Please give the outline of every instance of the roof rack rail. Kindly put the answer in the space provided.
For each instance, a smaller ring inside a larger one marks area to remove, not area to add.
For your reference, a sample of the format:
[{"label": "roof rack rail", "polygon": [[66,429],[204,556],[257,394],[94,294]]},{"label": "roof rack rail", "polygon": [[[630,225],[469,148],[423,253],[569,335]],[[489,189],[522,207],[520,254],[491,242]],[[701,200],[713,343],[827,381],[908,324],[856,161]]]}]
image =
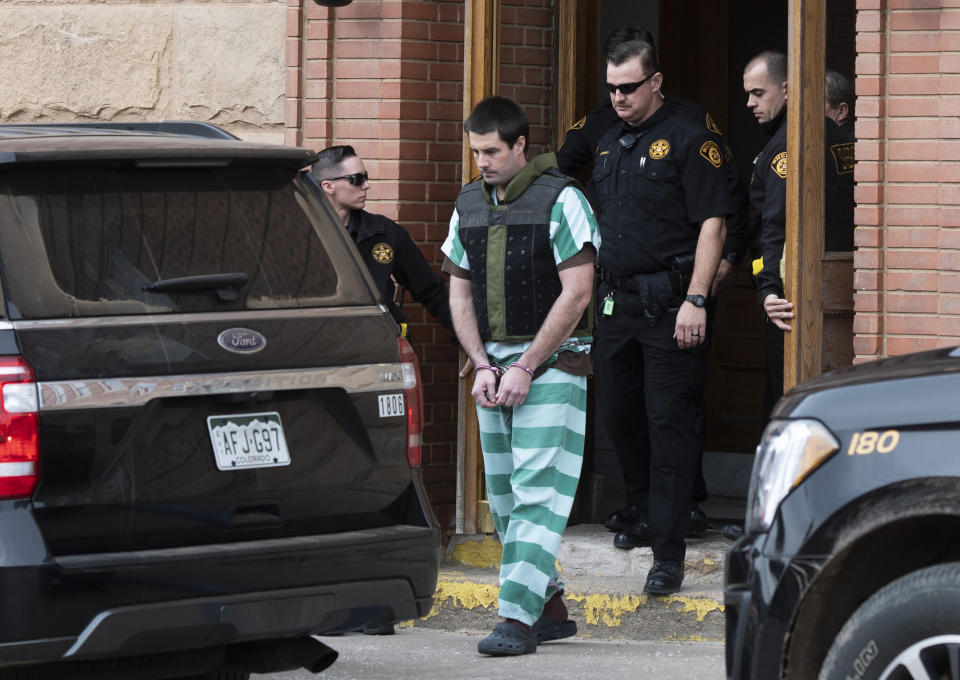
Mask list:
[{"label": "roof rack rail", "polygon": [[89,122],[67,123],[44,123],[44,127],[61,127],[106,129],[165,133],[194,136],[206,138],[236,140],[240,138],[217,126],[209,123],[197,121],[161,121],[159,122]]}]

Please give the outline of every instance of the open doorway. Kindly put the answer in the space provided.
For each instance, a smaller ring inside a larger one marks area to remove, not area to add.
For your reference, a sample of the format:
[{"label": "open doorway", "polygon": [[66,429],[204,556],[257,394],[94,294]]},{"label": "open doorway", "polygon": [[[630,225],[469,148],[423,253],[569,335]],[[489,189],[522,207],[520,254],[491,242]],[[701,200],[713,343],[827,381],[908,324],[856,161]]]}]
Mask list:
[{"label": "open doorway", "polygon": [[[601,0],[588,3],[584,24],[594,33],[591,40],[579,41],[577,60],[584,65],[592,90],[578,91],[577,118],[605,99],[601,46],[608,32],[621,25],[641,25],[652,32],[657,41],[666,92],[695,101],[712,114],[733,151],[744,186],[749,186],[754,159],[769,139],[746,109],[741,76],[747,60],[764,49],[788,50],[788,1],[722,0],[708,4],[697,0]],[[761,410],[764,380],[764,322],[747,261],[742,261],[734,282],[719,297],[710,357],[710,373],[705,392],[705,439],[704,474],[711,496],[745,498],[754,452],[762,431]],[[822,315],[823,349],[821,368],[827,370],[849,364],[852,359],[852,253],[823,253]],[[580,521],[597,521],[623,504],[623,486],[614,451],[594,413],[591,469],[591,478],[584,477],[579,493],[590,501],[580,503]],[[826,65],[853,80],[855,53],[855,0],[831,0],[827,7]],[[735,504],[731,515],[742,517],[742,504]]]},{"label": "open doorway", "polygon": [[[606,98],[601,44],[615,26],[631,24],[644,26],[654,34],[659,47],[666,92],[694,100],[712,114],[734,151],[743,181],[748,185],[754,157],[766,143],[766,137],[746,110],[740,75],[747,59],[765,48],[788,49],[788,38],[799,46],[798,28],[815,22],[817,37],[825,37],[826,47],[797,47],[792,60],[805,66],[804,73],[823,68],[822,62],[854,79],[856,0],[719,0],[710,4],[697,0],[554,0],[559,19],[553,44],[565,46],[556,50],[555,102],[544,104],[541,125],[554,128],[561,140],[564,129]],[[761,433],[760,410],[764,377],[763,321],[750,274],[744,261],[736,281],[720,298],[705,401],[706,427],[704,470],[710,495],[744,497],[754,452]],[[793,223],[807,231],[820,229],[819,250],[806,249],[802,258],[788,241],[787,271],[808,267],[816,274],[804,277],[806,310],[813,309],[815,343],[793,344],[788,360],[804,354],[804,376],[851,363],[852,355],[852,253],[823,252],[823,186],[817,198],[794,201],[793,208],[805,210]],[[573,521],[596,522],[623,502],[623,489],[616,457],[594,414],[588,421],[587,448]],[[472,17],[467,43],[468,99],[474,102],[499,88],[499,2],[472,0],[467,5]],[[467,416],[462,421],[458,489],[458,531],[476,531],[484,494],[478,440]],[[813,141],[809,131],[791,123],[792,135],[807,142],[807,148],[823,148],[821,136]],[[822,88],[814,98],[804,93],[790,101],[822,101]],[[788,36],[788,12],[800,9],[803,19],[794,14],[792,36]],[[809,105],[803,116],[822,115]],[[470,167],[469,153],[464,154],[464,168]],[[808,163],[800,156],[792,167]],[[810,89],[803,77],[793,79]],[[460,415],[472,412],[461,404]]]}]

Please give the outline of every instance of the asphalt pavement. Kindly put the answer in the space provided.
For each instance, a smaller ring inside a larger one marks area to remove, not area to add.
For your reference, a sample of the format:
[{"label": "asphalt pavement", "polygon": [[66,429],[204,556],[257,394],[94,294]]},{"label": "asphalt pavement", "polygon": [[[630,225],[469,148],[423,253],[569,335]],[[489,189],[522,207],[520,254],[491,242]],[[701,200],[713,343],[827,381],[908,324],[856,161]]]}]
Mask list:
[{"label": "asphalt pavement", "polygon": [[498,575],[501,547],[495,536],[456,536],[448,543],[432,610],[424,618],[398,623],[395,636],[342,635],[317,638],[341,654],[337,662],[319,676],[302,671],[253,676],[258,680],[303,680],[316,677],[338,680],[394,680],[400,678],[494,680],[498,678],[533,680],[666,677],[687,680],[720,680],[724,679],[724,614],[722,587],[723,560],[731,543],[721,536],[717,525],[701,537],[687,540],[686,575],[681,592],[665,597],[646,596],[642,591],[645,575],[654,561],[649,546],[620,551],[612,546],[613,534],[598,525],[578,525],[567,529],[558,557],[570,617],[578,623],[578,636],[541,645],[536,653],[519,657],[492,658],[477,653],[477,644],[499,620],[497,609]]},{"label": "asphalt pavement", "polygon": [[541,645],[536,653],[518,657],[487,657],[476,652],[476,644],[488,631],[449,631],[417,627],[399,628],[396,635],[375,637],[358,634],[317,638],[340,653],[339,659],[319,676],[302,671],[252,676],[256,680],[395,680],[403,678],[458,680],[557,680],[639,678],[681,678],[685,680],[722,680],[724,676],[723,645],[717,642],[661,642],[618,639],[593,639],[580,636]]}]

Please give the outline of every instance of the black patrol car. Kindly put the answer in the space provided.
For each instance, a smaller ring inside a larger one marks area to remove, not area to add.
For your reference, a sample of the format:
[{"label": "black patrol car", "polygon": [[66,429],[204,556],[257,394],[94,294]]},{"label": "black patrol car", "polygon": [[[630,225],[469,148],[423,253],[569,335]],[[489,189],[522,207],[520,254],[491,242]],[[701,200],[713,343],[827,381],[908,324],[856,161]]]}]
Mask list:
[{"label": "black patrol car", "polygon": [[373,281],[307,168],[316,155],[307,149],[242,142],[213,126],[189,123],[128,125],[0,126],[0,601],[0,678],[237,678],[303,666],[318,672],[337,655],[310,635],[352,630],[425,615],[437,583],[440,552],[439,529],[424,491],[420,466],[421,388],[416,357],[378,298]]},{"label": "black patrol car", "polygon": [[749,497],[745,534],[728,553],[725,574],[727,678],[739,680],[853,680],[960,679],[960,408],[960,351],[959,347],[896,357],[845,369],[810,381],[787,394],[780,402],[758,448]]}]

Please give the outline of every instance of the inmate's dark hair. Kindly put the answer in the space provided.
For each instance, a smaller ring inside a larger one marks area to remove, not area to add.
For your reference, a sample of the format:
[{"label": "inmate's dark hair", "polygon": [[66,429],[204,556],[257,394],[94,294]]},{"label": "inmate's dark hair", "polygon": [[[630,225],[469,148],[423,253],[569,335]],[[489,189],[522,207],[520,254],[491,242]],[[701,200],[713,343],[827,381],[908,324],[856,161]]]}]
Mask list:
[{"label": "inmate's dark hair", "polygon": [[495,95],[486,98],[477,104],[465,122],[465,131],[477,134],[485,134],[496,131],[501,140],[511,147],[520,136],[524,137],[524,152],[526,152],[529,140],[530,126],[526,113],[518,103],[511,99]]},{"label": "inmate's dark hair", "polygon": [[315,178],[319,181],[338,175],[340,172],[340,167],[343,161],[348,158],[357,156],[353,147],[349,145],[337,145],[328,147],[319,152],[317,161],[313,164],[311,171]]},{"label": "inmate's dark hair", "polygon": [[828,103],[832,108],[836,108],[842,103],[847,103],[849,110],[849,118],[853,117],[854,102],[855,98],[854,89],[851,83],[844,75],[837,71],[833,70],[827,70],[825,74],[825,97]]},{"label": "inmate's dark hair", "polygon": [[765,50],[754,57],[750,60],[744,69],[744,73],[751,69],[756,63],[764,63],[766,67],[769,80],[779,86],[782,83],[788,81],[788,65],[787,56],[784,52],[777,50]]},{"label": "inmate's dark hair", "polygon": [[637,56],[641,57],[641,64],[647,75],[657,72],[660,68],[653,36],[648,30],[639,27],[626,26],[616,29],[610,33],[603,45],[605,58],[608,63],[618,66],[630,59]]}]

